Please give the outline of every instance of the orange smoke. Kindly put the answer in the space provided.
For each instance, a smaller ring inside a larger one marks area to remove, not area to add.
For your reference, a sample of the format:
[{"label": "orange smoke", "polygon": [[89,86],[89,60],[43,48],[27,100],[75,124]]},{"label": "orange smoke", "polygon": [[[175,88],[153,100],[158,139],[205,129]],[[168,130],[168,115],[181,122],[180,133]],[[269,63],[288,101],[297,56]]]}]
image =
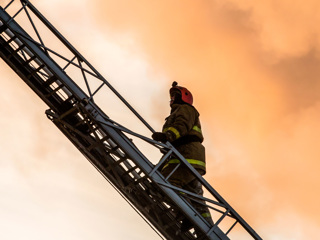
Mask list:
[{"label": "orange smoke", "polygon": [[[319,28],[315,23],[319,21],[319,1],[308,1],[308,4],[289,1],[234,1],[194,1],[190,0],[178,1],[108,1],[96,0],[95,9],[98,23],[106,34],[148,61],[153,71],[162,72],[168,77],[168,89],[173,79],[190,89],[195,97],[195,105],[200,111],[207,138],[206,144],[209,168],[207,178],[248,221],[258,226],[261,231],[268,235],[267,223],[271,224],[282,214],[284,224],[296,220],[286,218],[286,213],[314,224],[315,228],[319,228],[320,209],[318,205],[320,198],[318,187],[320,183],[319,173],[320,144],[318,138],[320,134],[320,89]],[[279,230],[275,224],[273,228],[279,236],[290,237],[280,231],[291,231],[287,228]],[[307,227],[302,226],[303,238],[305,239]],[[163,92],[163,101],[167,101],[167,92]]]}]

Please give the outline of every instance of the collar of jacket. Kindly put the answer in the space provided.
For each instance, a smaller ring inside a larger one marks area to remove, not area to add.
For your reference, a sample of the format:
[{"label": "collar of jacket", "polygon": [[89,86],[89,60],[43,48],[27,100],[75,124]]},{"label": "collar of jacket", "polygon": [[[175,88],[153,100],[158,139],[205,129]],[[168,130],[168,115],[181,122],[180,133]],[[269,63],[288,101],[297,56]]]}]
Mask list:
[{"label": "collar of jacket", "polygon": [[200,116],[200,115],[196,108],[193,106],[187,103],[182,103],[184,104],[172,104],[171,107],[171,113],[172,113],[180,107],[186,105],[193,108],[197,113],[198,117]]}]

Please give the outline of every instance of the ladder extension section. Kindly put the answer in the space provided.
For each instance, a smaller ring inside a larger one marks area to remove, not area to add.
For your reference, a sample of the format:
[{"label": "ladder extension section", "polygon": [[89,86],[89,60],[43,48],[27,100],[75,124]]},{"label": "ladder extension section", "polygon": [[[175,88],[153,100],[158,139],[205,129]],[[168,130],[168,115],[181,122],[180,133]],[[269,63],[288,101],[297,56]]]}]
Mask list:
[{"label": "ladder extension section", "polygon": [[[0,56],[39,97],[49,106],[46,115],[92,164],[104,177],[154,229],[161,238],[175,240],[208,239],[212,240],[237,238],[244,235],[252,239],[261,240],[259,236],[221,196],[202,178],[170,143],[162,144],[132,131],[114,121],[105,114],[95,102],[95,96],[103,86],[107,86],[137,117],[149,130],[154,131],[150,126],[128,103],[50,23],[28,0],[12,0],[5,6],[0,6]],[[170,175],[166,180],[158,170],[160,166],[168,160],[172,154],[178,157],[181,163],[187,166],[192,174],[197,177],[210,197],[202,197],[178,188],[170,184]],[[156,165],[152,164],[130,137],[142,140],[163,153],[160,162]],[[214,222],[213,227],[189,204],[190,200],[201,202],[205,201],[212,214]],[[44,29],[51,33],[54,38],[65,47],[63,54],[58,53],[46,45],[40,32]],[[83,78],[83,88],[67,71],[72,67],[78,70]],[[181,222],[187,218],[193,225],[189,231],[180,232]],[[95,79],[98,83],[94,87],[90,87],[89,77]],[[23,28],[22,25],[29,21],[31,27]],[[20,21],[21,15],[28,19]],[[41,28],[37,28],[36,24],[41,24]],[[14,11],[11,15],[8,11]],[[29,29],[28,33],[25,29]]]}]

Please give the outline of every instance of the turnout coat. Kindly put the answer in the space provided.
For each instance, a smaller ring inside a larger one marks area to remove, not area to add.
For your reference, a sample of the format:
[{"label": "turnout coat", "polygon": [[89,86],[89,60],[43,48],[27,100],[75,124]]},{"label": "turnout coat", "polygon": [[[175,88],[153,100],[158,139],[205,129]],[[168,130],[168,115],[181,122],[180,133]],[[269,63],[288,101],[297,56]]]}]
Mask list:
[{"label": "turnout coat", "polygon": [[[204,175],[206,171],[205,154],[205,149],[202,143],[204,138],[202,134],[198,111],[192,106],[188,104],[171,104],[171,113],[167,118],[162,130],[168,137],[168,139],[172,144],[197,171],[202,175]],[[163,168],[164,169],[171,164],[176,164],[180,162],[179,159],[171,158],[168,162]]]}]

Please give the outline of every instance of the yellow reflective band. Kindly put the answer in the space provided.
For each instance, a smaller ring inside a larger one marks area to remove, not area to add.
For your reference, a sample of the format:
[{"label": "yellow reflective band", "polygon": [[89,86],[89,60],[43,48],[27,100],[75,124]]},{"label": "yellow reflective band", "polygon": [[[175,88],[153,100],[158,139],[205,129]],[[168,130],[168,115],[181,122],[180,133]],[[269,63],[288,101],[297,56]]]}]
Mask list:
[{"label": "yellow reflective band", "polygon": [[176,135],[176,139],[180,138],[180,134],[178,130],[172,127],[167,127],[169,128],[165,128],[163,132],[166,132],[170,130],[171,131]]},{"label": "yellow reflective band", "polygon": [[200,215],[206,218],[211,217],[211,214],[209,213],[203,213]]},{"label": "yellow reflective band", "polygon": [[[202,167],[206,167],[206,166],[205,162],[198,160],[190,159],[186,159],[190,164],[204,166]],[[180,160],[176,159],[172,159],[168,161],[168,162],[162,169],[166,168],[169,164],[181,163],[180,162]]]},{"label": "yellow reflective band", "polygon": [[199,165],[205,167],[206,166],[205,162],[197,160],[191,159],[186,159],[190,164]]},{"label": "yellow reflective band", "polygon": [[201,127],[200,129],[198,126],[193,126],[193,128],[192,129],[200,133],[202,133]]},{"label": "yellow reflective band", "polygon": [[166,164],[162,169],[162,170],[169,166],[169,164]]}]

